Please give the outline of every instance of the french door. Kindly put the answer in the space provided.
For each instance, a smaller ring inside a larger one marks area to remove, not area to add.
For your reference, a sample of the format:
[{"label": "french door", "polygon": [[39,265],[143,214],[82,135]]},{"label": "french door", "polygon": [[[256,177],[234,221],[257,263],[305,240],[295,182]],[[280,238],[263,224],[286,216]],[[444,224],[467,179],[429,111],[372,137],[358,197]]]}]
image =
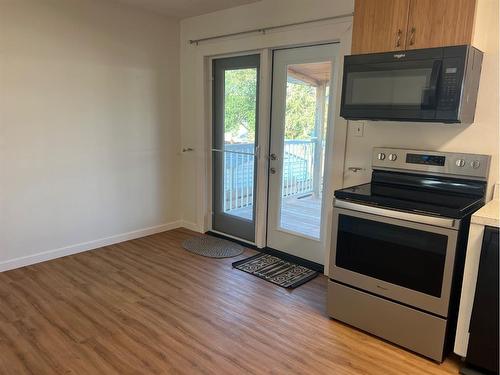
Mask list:
[{"label": "french door", "polygon": [[240,56],[213,60],[213,118],[212,161],[212,230],[234,237],[255,243],[256,154],[258,119],[258,102],[260,67],[260,55]]},{"label": "french door", "polygon": [[323,225],[324,205],[334,203],[323,200],[323,180],[329,111],[331,106],[333,69],[337,59],[338,44],[323,45],[276,50],[273,59],[273,80],[269,167],[269,181],[267,243],[268,247],[323,265],[325,261],[324,237],[326,233]]},{"label": "french door", "polygon": [[213,59],[213,117],[212,162],[212,230],[233,237],[255,243],[256,203],[268,201],[266,246],[319,264],[325,263],[325,249],[324,206],[332,203],[323,200],[323,174],[326,162],[329,116],[332,99],[332,76],[338,57],[338,43],[314,46],[276,50],[273,54],[270,139],[268,171],[268,195],[256,196],[259,99],[260,54]]}]

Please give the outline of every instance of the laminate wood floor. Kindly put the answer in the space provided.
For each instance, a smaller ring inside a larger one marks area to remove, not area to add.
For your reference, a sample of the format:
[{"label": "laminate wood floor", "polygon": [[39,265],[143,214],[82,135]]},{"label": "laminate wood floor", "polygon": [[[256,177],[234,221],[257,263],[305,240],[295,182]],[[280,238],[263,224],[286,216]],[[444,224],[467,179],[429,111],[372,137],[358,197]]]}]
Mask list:
[{"label": "laminate wood floor", "polygon": [[328,318],[325,311],[326,278],[320,277],[292,291],[281,288],[251,275],[231,268],[232,261],[252,255],[254,251],[248,250],[238,258],[218,260],[193,255],[181,248],[181,241],[194,234],[184,228],[3,273],[0,273],[0,374],[314,374],[399,374],[457,374],[458,364],[454,359],[439,365]]}]

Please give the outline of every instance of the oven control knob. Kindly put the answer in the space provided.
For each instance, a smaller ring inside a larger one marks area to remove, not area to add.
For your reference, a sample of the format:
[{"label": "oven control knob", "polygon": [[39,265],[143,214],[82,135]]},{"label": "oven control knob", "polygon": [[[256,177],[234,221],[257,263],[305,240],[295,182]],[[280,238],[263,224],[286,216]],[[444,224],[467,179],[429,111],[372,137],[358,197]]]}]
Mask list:
[{"label": "oven control knob", "polygon": [[395,154],[390,154],[389,156],[389,160],[392,161],[396,161],[397,159],[397,155]]},{"label": "oven control knob", "polygon": [[471,164],[472,168],[477,169],[480,167],[480,162],[477,160],[473,161]]},{"label": "oven control knob", "polygon": [[378,160],[385,160],[386,156],[384,153],[379,153],[377,156]]},{"label": "oven control knob", "polygon": [[465,160],[462,159],[458,159],[456,162],[456,166],[460,167],[464,167],[466,163]]}]

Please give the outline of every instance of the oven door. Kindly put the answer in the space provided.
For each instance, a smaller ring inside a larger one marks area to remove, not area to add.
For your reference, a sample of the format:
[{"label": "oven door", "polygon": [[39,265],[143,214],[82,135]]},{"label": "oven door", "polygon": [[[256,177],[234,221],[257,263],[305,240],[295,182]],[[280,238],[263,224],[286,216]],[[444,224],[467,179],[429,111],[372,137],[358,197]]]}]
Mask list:
[{"label": "oven door", "polygon": [[405,61],[373,62],[359,63],[360,56],[356,56],[356,63],[350,64],[347,59],[344,69],[341,110],[341,116],[347,119],[359,119],[412,121],[416,120],[431,121],[435,119],[439,91],[438,86],[441,74],[442,59],[430,59]]},{"label": "oven door", "polygon": [[445,317],[448,315],[448,309],[457,241],[459,220],[440,218],[407,213],[340,201],[343,208],[335,207],[334,212],[330,266],[330,278],[353,287]]}]

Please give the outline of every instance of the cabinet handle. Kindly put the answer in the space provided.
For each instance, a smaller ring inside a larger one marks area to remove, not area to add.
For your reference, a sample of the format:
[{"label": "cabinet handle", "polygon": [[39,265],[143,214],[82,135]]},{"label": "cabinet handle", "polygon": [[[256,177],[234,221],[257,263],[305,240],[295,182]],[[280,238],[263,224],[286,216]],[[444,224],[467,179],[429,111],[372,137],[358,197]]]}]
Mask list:
[{"label": "cabinet handle", "polygon": [[414,45],[415,43],[415,39],[416,29],[417,28],[413,27],[411,29],[410,39],[409,43],[410,45]]},{"label": "cabinet handle", "polygon": [[402,30],[400,29],[399,28],[397,34],[396,47],[400,47],[401,46],[401,42]]}]

